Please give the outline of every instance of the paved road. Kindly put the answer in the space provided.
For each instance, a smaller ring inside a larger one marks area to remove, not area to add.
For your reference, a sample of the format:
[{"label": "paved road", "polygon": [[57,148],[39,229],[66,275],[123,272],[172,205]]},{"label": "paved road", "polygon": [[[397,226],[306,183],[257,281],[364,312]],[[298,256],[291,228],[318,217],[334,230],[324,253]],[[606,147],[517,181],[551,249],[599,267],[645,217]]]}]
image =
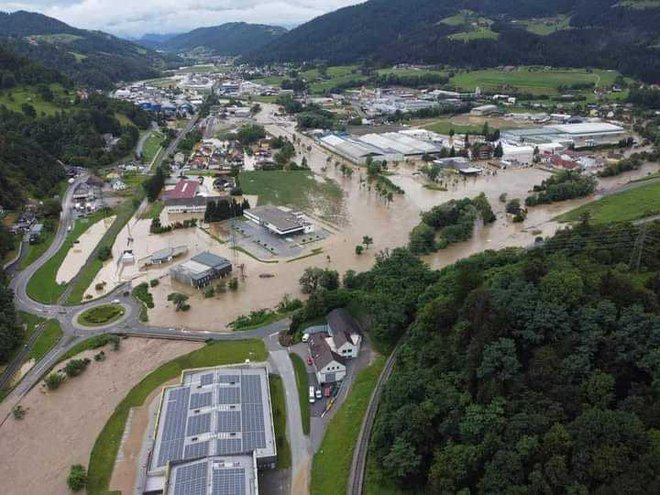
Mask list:
[{"label": "paved road", "polygon": [[303,495],[309,493],[309,475],[311,456],[311,446],[310,439],[304,435],[302,428],[302,417],[295,373],[288,351],[281,347],[277,339],[277,334],[273,334],[267,340],[270,357],[282,378],[285,392],[287,415],[287,431],[292,457],[292,474],[291,493]]}]

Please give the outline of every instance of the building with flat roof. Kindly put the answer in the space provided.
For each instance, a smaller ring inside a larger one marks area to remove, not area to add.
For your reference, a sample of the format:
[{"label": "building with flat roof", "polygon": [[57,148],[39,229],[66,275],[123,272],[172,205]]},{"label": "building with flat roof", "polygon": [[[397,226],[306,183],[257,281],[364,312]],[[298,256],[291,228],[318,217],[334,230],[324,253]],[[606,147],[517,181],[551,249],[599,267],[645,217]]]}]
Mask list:
[{"label": "building with flat roof", "polygon": [[239,455],[237,456],[212,456],[197,460],[172,463],[168,475],[163,495],[258,495],[258,489],[257,465],[254,455]]},{"label": "building with flat roof", "polygon": [[229,275],[232,271],[232,265],[230,261],[223,257],[207,252],[203,252],[193,257],[189,260],[170,269],[170,275],[172,279],[195,288],[202,288],[208,285],[214,280]]},{"label": "building with flat roof", "polygon": [[581,123],[549,125],[530,129],[511,129],[502,131],[502,139],[509,142],[536,145],[558,143],[566,147],[572,146],[579,148],[616,144],[628,135],[623,127],[605,122],[585,122]]},{"label": "building with flat roof", "polygon": [[[150,452],[143,494],[169,493],[186,494],[199,493],[190,491],[176,492],[176,486],[187,487],[185,480],[190,472],[207,470],[206,483],[209,479],[209,467],[211,467],[211,483],[214,475],[213,463],[223,459],[229,463],[233,462],[243,466],[243,473],[235,472],[235,480],[246,479],[249,462],[245,457],[253,456],[256,466],[271,468],[275,466],[277,454],[272,413],[272,409],[267,368],[260,366],[237,366],[189,370],[182,372],[181,384],[164,388],[154,435],[153,447]],[[204,478],[200,472],[196,475],[202,490],[200,494],[230,494],[251,492],[233,492],[208,490],[209,486],[204,484]],[[177,466],[192,466],[197,467],[177,471]],[[206,459],[206,464],[187,462]],[[231,474],[226,471],[219,478],[226,478]],[[231,459],[227,456],[241,456],[243,459]]]},{"label": "building with flat roof", "polygon": [[313,227],[310,223],[305,221],[303,215],[283,210],[280,208],[269,206],[262,206],[244,210],[244,216],[255,223],[264,227],[274,234],[281,236],[292,235],[302,233],[308,233],[313,231]]}]

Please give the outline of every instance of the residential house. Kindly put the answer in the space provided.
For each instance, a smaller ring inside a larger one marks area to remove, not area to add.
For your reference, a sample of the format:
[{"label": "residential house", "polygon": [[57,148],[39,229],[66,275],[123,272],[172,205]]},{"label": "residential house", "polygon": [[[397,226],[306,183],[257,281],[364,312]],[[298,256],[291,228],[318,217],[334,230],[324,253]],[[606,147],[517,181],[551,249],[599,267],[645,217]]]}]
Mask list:
[{"label": "residential house", "polygon": [[345,358],[355,358],[358,356],[362,339],[361,332],[357,323],[349,313],[343,307],[332,311],[327,315],[328,328],[330,336],[332,340],[330,344],[333,351]]},{"label": "residential house", "polygon": [[326,340],[328,334],[322,333],[310,335],[309,342],[309,347],[315,370],[316,378],[320,384],[334,383],[343,379],[346,375],[346,363],[345,358],[333,351]]}]

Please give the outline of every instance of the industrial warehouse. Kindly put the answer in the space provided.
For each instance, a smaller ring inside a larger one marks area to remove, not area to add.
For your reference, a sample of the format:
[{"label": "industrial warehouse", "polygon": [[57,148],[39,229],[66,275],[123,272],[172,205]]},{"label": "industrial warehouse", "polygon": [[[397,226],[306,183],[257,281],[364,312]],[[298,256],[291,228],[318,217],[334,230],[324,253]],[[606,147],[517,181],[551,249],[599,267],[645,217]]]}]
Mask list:
[{"label": "industrial warehouse", "polygon": [[552,125],[529,129],[515,129],[502,131],[502,139],[511,143],[516,143],[536,145],[554,143],[558,143],[566,147],[573,147],[578,148],[617,144],[622,139],[627,136],[625,129],[617,125],[604,122],[587,122],[583,123]]},{"label": "industrial warehouse", "polygon": [[362,136],[355,136],[343,134],[329,134],[320,138],[319,143],[329,150],[356,164],[363,164],[370,158],[376,160],[384,160],[390,162],[401,162],[408,158],[420,158],[425,155],[438,155],[442,150],[442,137],[432,132],[421,130],[406,130],[398,132],[392,132],[381,134],[369,134]]},{"label": "industrial warehouse", "polygon": [[213,254],[209,252],[203,252],[193,257],[187,261],[170,269],[170,275],[172,279],[198,289],[206,286],[216,279],[229,275],[232,271],[232,265],[230,261],[225,258]]},{"label": "industrial warehouse", "polygon": [[264,227],[270,232],[279,236],[284,236],[302,233],[309,233],[313,231],[313,225],[305,220],[302,214],[298,214],[284,210],[280,208],[268,206],[256,207],[243,212],[244,216],[253,222]]},{"label": "industrial warehouse", "polygon": [[258,493],[257,468],[274,468],[277,456],[267,368],[257,366],[245,366],[183,371],[181,385],[166,387],[162,394],[152,450],[149,455],[147,475],[143,491],[144,495],[254,495]]}]

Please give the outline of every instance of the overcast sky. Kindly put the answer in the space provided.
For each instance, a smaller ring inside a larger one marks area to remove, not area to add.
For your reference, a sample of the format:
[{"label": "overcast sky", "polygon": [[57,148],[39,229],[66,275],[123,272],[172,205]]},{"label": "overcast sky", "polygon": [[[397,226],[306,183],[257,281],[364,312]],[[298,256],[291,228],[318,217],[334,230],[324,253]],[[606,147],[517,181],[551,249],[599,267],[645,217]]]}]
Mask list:
[{"label": "overcast sky", "polygon": [[0,10],[5,11],[25,10],[30,11],[37,11],[61,20],[75,27],[101,30],[122,36],[135,36],[147,33],[167,33],[188,31],[197,27],[210,26],[235,21],[280,25],[290,27],[300,24],[325,13],[350,5],[361,3],[366,0],[105,0],[19,0],[6,2],[0,1]]}]

